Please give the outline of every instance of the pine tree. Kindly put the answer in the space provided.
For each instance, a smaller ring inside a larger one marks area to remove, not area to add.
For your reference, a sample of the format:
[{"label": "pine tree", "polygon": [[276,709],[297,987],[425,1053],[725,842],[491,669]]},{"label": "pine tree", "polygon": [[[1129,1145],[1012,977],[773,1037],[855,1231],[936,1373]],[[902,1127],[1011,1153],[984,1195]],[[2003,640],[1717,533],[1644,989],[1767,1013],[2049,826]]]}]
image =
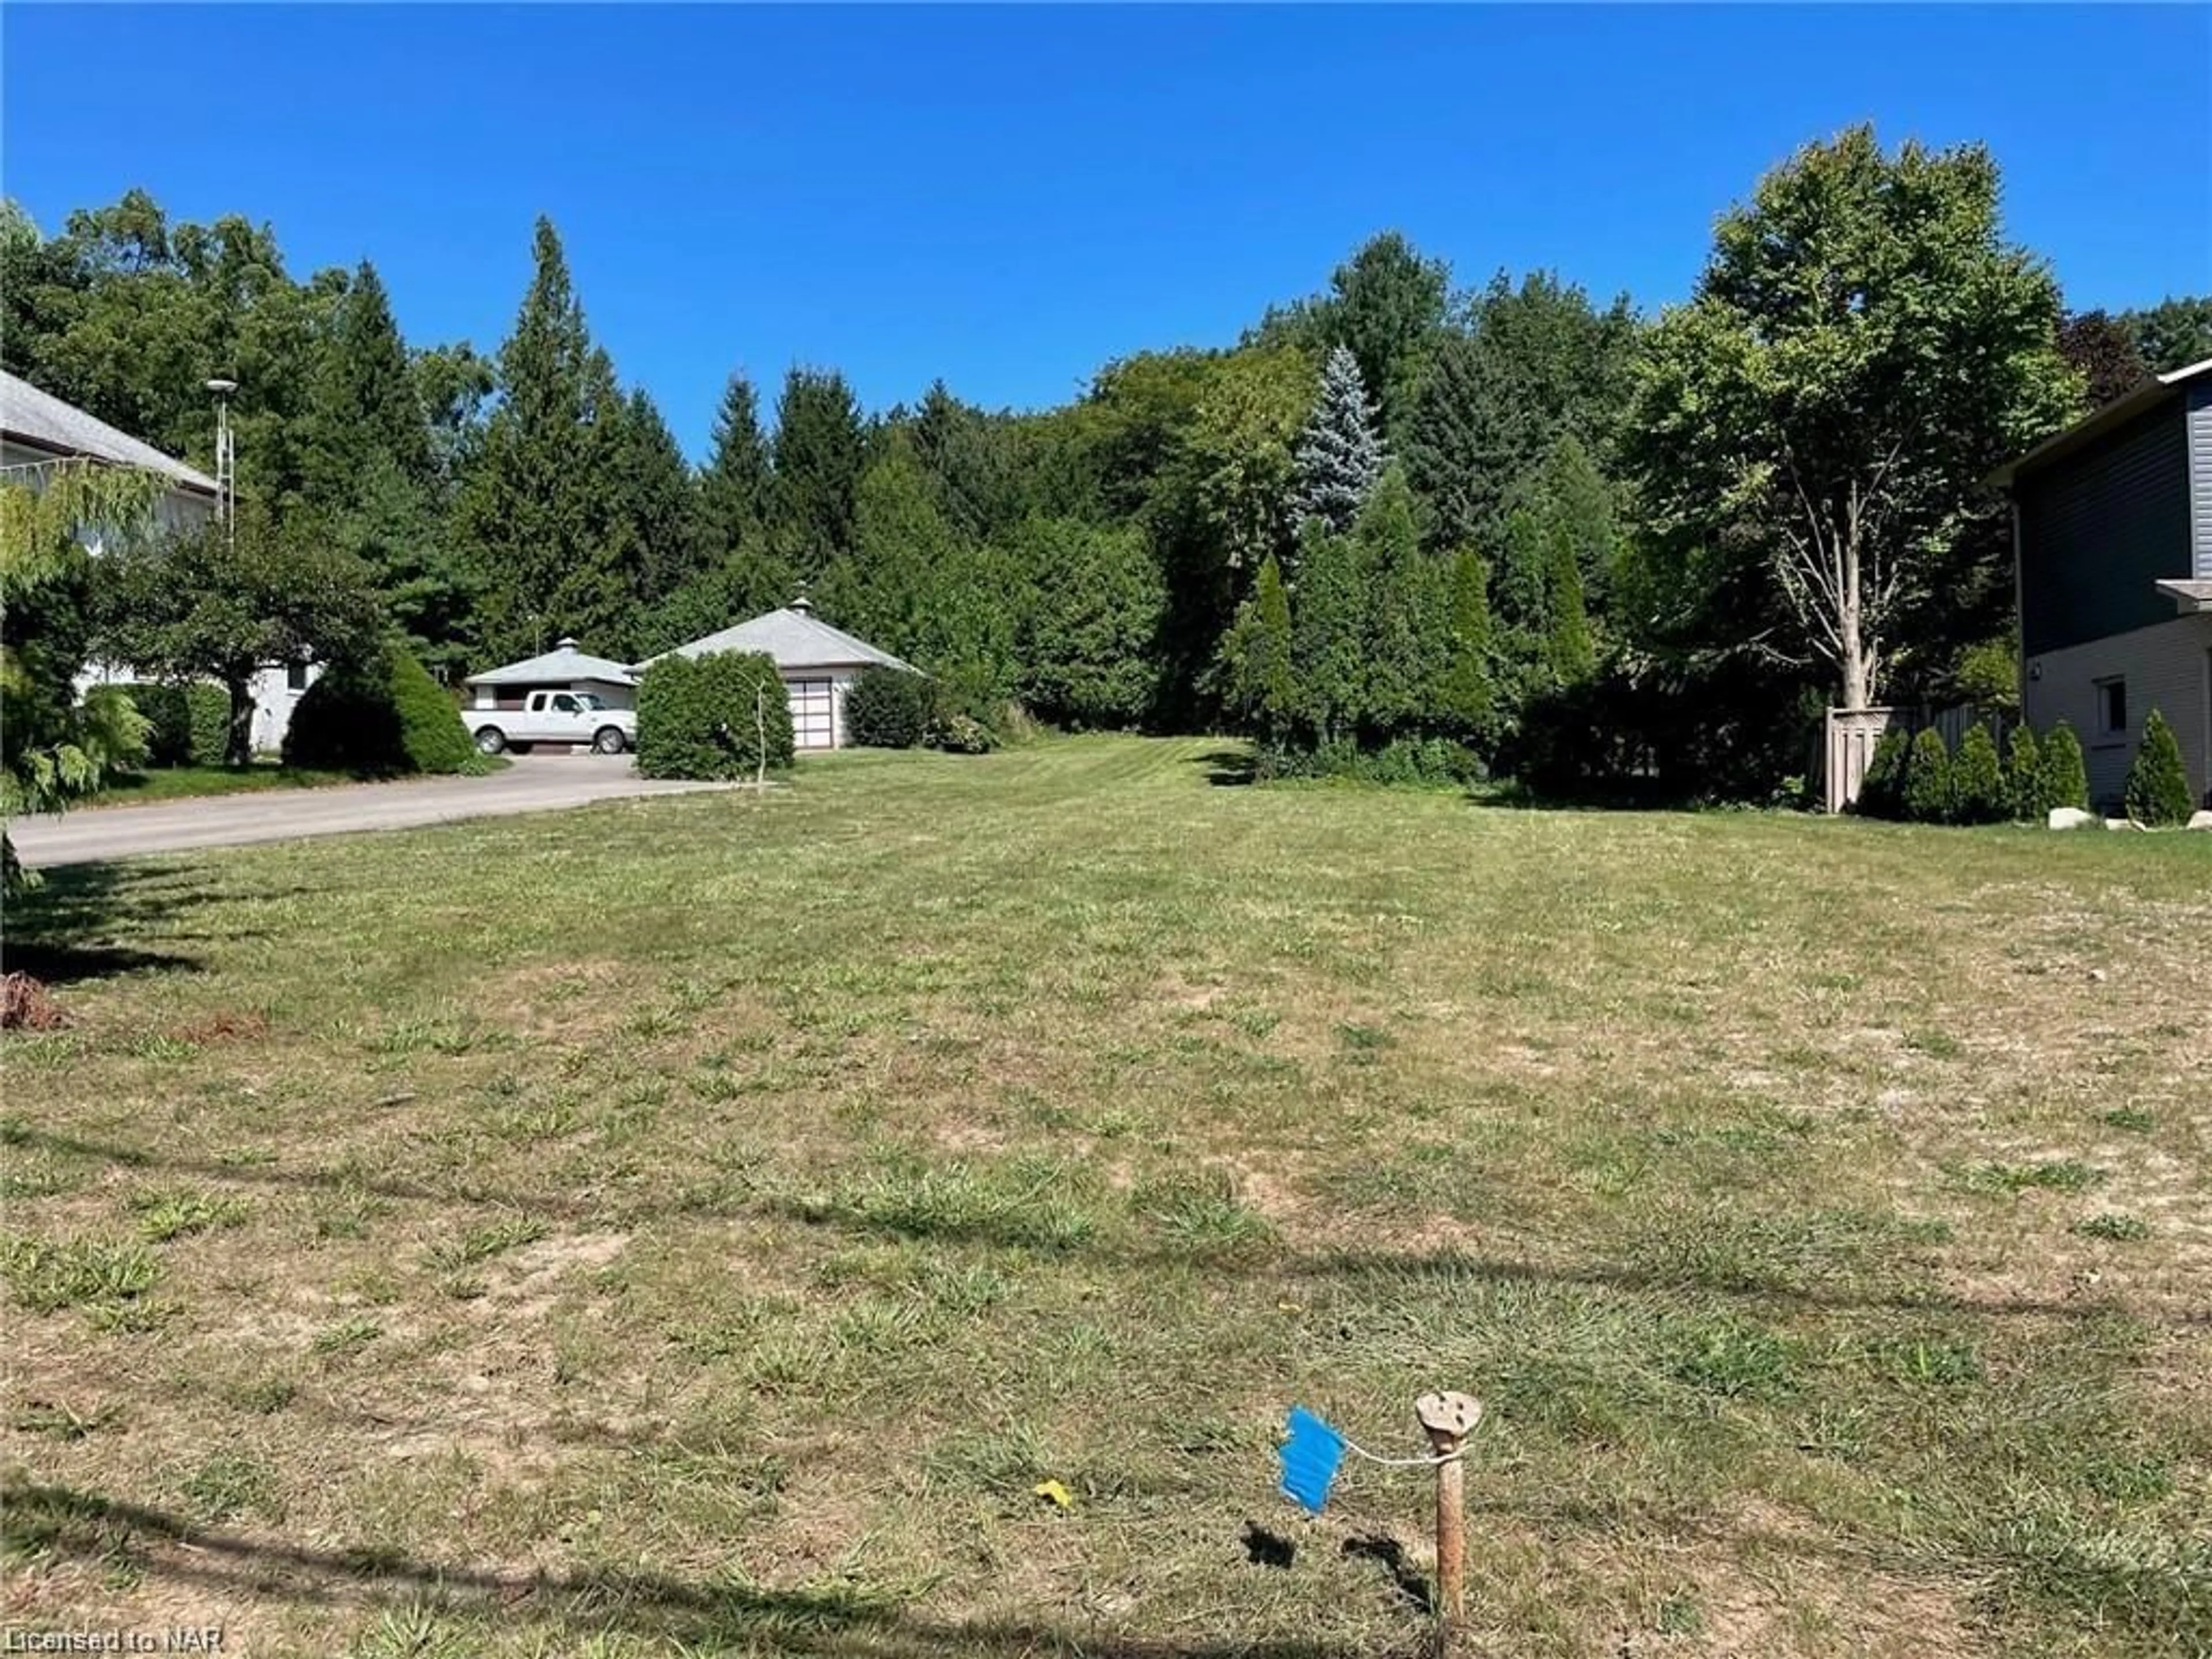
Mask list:
[{"label": "pine tree", "polygon": [[1952,816],[1954,822],[1971,824],[2000,822],[2009,816],[2008,793],[1996,743],[1986,726],[1976,724],[1964,734],[1952,767]]},{"label": "pine tree", "polygon": [[2061,720],[2042,739],[2039,817],[2059,808],[2088,809],[2085,758],[2078,738],[2068,723]]},{"label": "pine tree", "polygon": [[1940,732],[1931,726],[1922,730],[1914,738],[1907,755],[1902,795],[1905,817],[1911,822],[1924,823],[1951,823],[1954,808],[1951,756]]},{"label": "pine tree", "polygon": [[2043,816],[2042,795],[2043,781],[2041,750],[2033,730],[2023,723],[2015,727],[2008,735],[2006,774],[2010,813],[2014,821],[2035,821]]},{"label": "pine tree", "polygon": [[2137,749],[2126,781],[2124,796],[2126,811],[2130,818],[2151,827],[2172,827],[2185,824],[2196,809],[2179,742],[2170,725],[2158,709],[2152,708],[2144,721]]},{"label": "pine tree", "polygon": [[[1149,714],[1158,673],[1152,654],[1166,596],[1157,562],[1143,532],[1133,526],[1106,528],[1064,519],[1033,523],[1021,538],[1018,561],[1028,574],[1043,574],[1021,620],[1021,696],[1047,720],[1079,727],[1127,728]],[[1287,614],[1280,642],[1287,674]]]},{"label": "pine tree", "polygon": [[1382,471],[1382,452],[1376,430],[1376,418],[1361,381],[1358,364],[1351,351],[1340,344],[1325,359],[1318,398],[1294,448],[1296,477],[1292,501],[1295,521],[1318,519],[1337,535],[1349,532]]},{"label": "pine tree", "polygon": [[1462,548],[1452,556],[1448,606],[1448,629],[1444,668],[1433,700],[1437,716],[1446,730],[1462,741],[1486,747],[1492,738],[1497,696],[1492,659],[1494,647],[1488,596],[1489,572],[1483,560],[1470,548]]}]

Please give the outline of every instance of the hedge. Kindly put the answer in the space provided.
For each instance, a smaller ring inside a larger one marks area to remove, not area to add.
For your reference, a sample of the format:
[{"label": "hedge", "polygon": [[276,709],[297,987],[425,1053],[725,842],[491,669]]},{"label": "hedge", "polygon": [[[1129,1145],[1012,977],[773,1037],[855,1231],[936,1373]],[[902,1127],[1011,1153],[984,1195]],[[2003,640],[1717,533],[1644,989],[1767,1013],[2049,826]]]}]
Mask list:
[{"label": "hedge", "polygon": [[387,646],[358,664],[334,665],[316,680],[295,705],[283,749],[287,766],[376,776],[421,774],[447,775],[479,771],[485,768],[454,702],[412,656],[396,646]]},{"label": "hedge", "polygon": [[922,742],[929,728],[935,702],[934,688],[926,677],[880,665],[864,667],[847,692],[843,710],[848,740],[857,745],[898,749],[916,747]]},{"label": "hedge", "polygon": [[757,653],[717,653],[697,657],[674,655],[662,658],[646,669],[637,689],[637,771],[649,778],[737,779],[753,776],[763,763],[761,733],[765,726],[767,769],[781,769],[793,763],[794,742],[787,690],[770,656]]},{"label": "hedge", "polygon": [[128,683],[114,688],[128,696],[137,712],[150,724],[147,744],[147,765],[161,768],[191,766],[220,767],[226,760],[229,699],[223,689],[206,683],[177,684]]},{"label": "hedge", "polygon": [[2079,740],[2069,725],[2062,720],[2042,738],[2040,759],[2041,788],[2038,817],[2046,816],[2051,810],[2063,806],[2087,810],[2088,799],[2085,758]]}]

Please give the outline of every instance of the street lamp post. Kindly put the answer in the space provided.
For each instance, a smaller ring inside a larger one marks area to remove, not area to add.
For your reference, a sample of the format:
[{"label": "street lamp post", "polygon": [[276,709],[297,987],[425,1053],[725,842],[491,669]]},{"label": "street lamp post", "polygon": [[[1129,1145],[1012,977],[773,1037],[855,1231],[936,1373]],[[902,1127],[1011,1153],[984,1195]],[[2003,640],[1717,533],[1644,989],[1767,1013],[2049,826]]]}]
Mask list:
[{"label": "street lamp post", "polygon": [[225,527],[228,546],[235,550],[235,462],[233,434],[229,419],[229,397],[237,388],[236,381],[217,377],[205,381],[205,386],[216,398],[216,477],[217,488],[217,516]]}]

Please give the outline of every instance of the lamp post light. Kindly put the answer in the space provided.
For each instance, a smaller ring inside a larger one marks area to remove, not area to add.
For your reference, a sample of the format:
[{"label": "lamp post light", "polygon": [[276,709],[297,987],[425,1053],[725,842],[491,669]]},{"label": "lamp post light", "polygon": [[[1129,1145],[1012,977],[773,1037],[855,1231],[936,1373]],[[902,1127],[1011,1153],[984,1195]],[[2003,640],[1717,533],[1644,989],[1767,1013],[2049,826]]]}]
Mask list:
[{"label": "lamp post light", "polygon": [[206,381],[205,387],[216,399],[216,478],[217,489],[217,517],[225,527],[228,546],[235,550],[235,464],[233,433],[229,419],[229,398],[238,387],[235,380],[216,377]]}]

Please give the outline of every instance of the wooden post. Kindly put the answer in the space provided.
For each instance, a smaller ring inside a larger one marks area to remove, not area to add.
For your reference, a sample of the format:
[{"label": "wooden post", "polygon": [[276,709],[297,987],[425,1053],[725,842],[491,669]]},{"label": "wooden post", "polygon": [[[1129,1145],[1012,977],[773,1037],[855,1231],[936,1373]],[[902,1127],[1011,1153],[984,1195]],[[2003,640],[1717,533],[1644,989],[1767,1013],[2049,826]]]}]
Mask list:
[{"label": "wooden post", "polygon": [[1445,1460],[1437,1463],[1437,1604],[1439,1659],[1453,1659],[1464,1607],[1465,1544],[1463,1447],[1466,1437],[1480,1419],[1480,1402],[1466,1394],[1447,1391],[1425,1394],[1415,1403],[1416,1414],[1437,1457]]}]

